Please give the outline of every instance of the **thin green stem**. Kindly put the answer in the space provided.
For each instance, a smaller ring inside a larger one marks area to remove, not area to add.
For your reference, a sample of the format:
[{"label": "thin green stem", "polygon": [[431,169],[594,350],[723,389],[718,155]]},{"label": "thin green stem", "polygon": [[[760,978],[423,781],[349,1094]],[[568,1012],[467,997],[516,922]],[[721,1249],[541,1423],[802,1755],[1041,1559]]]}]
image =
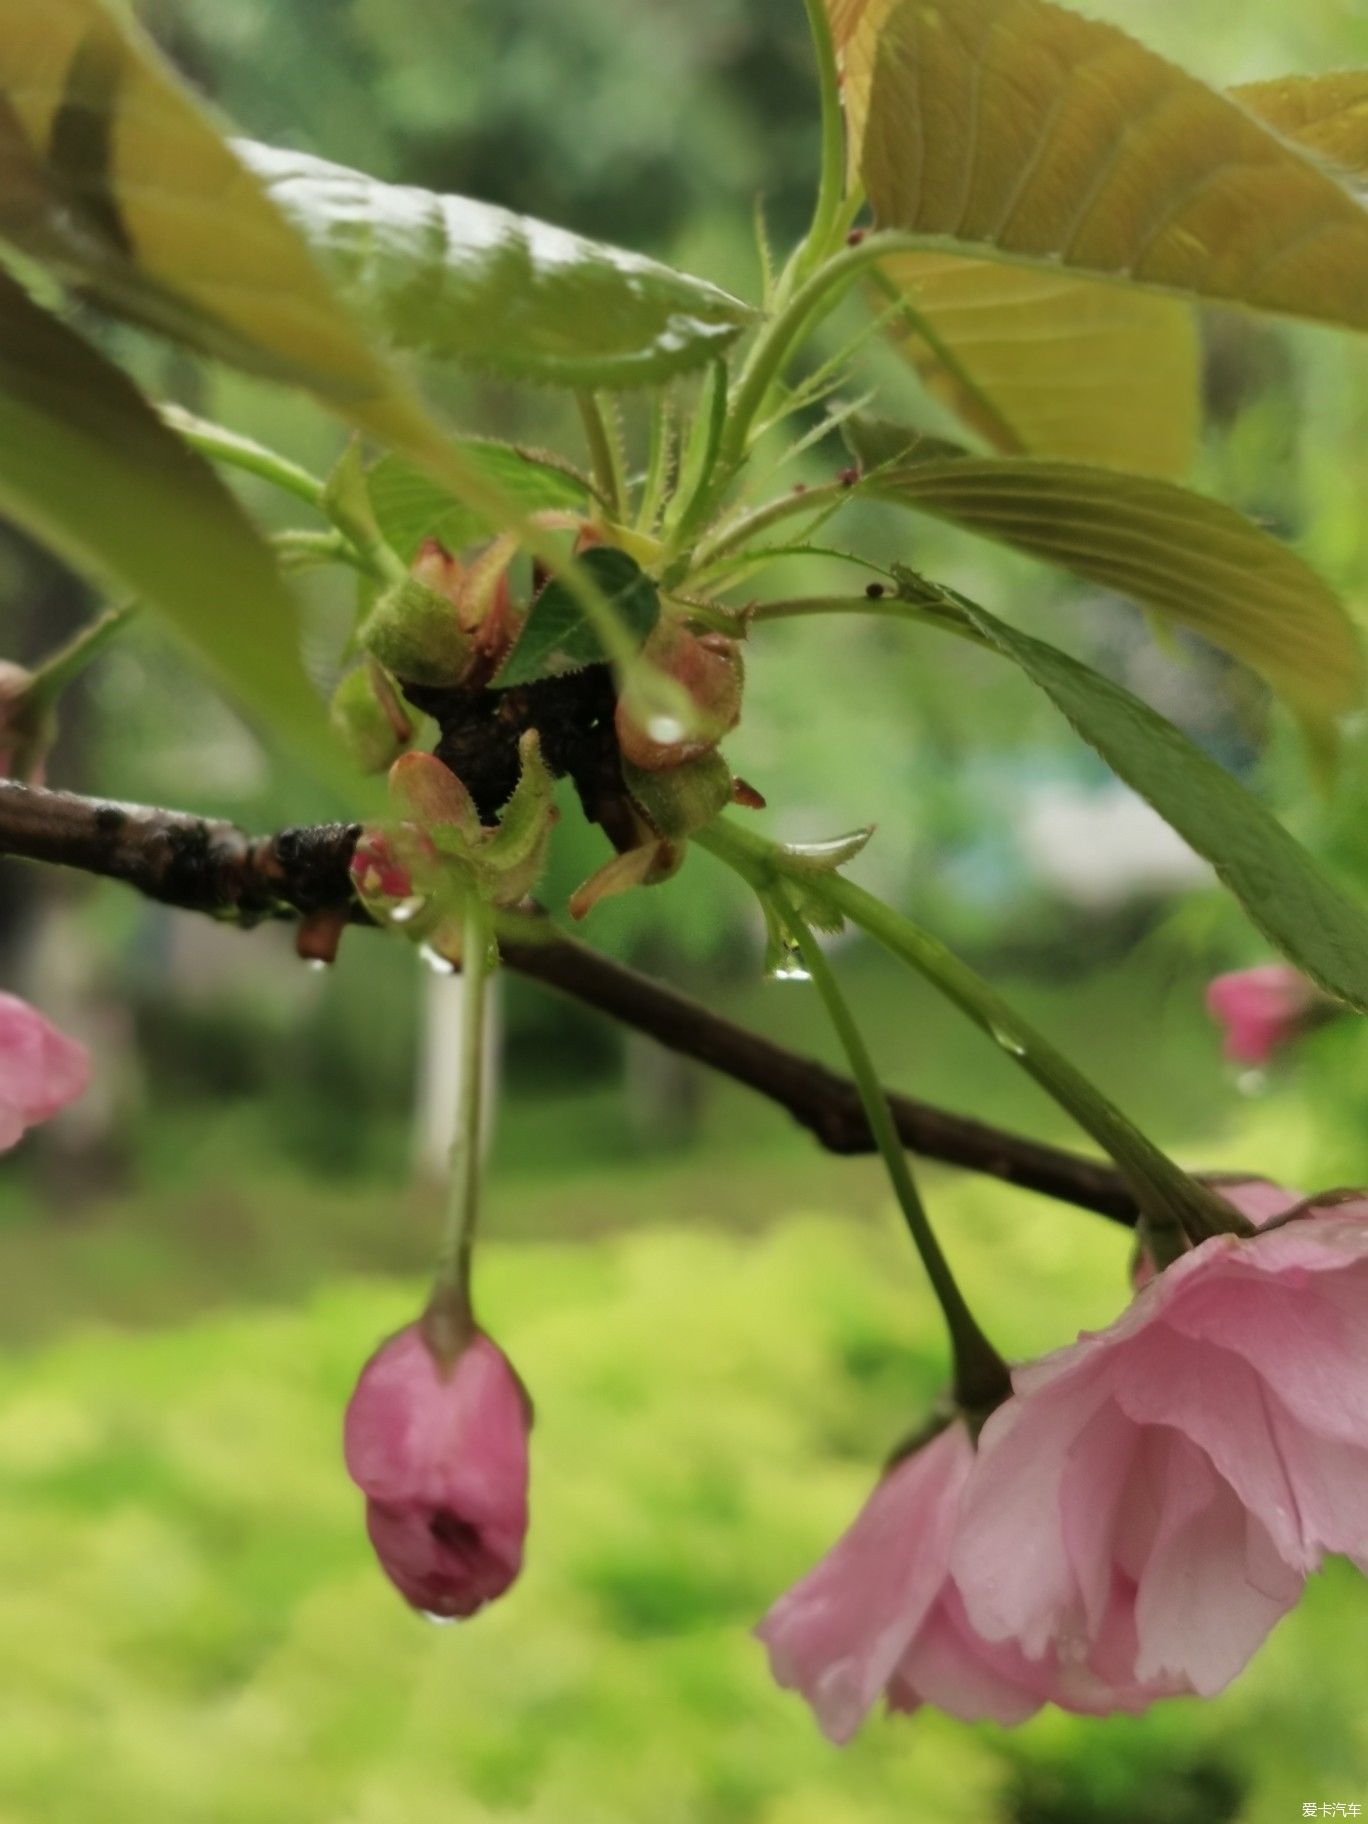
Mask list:
[{"label": "thin green stem", "polygon": [[855,246],[841,248],[801,282],[754,343],[731,402],[712,479],[700,516],[701,523],[718,503],[745,458],[752,427],[763,407],[771,389],[800,342],[838,303],[846,288],[865,268],[890,253],[909,250],[920,244],[917,238],[896,230],[869,236]]},{"label": "thin green stem", "polygon": [[949,632],[985,650],[995,650],[971,623],[956,612],[951,601],[934,599],[930,593],[925,601],[910,601],[890,591],[879,595],[841,595],[789,598],[755,604],[746,610],[749,624],[829,614],[856,614],[904,620]]},{"label": "thin green stem", "polygon": [[804,513],[825,502],[838,500],[849,491],[845,483],[833,481],[790,492],[730,520],[708,539],[700,542],[694,554],[692,569],[695,574],[700,573],[726,554],[775,524]]},{"label": "thin green stem", "polygon": [[652,396],[650,410],[648,457],[637,514],[636,530],[649,535],[655,531],[668,488],[673,447],[674,415],[671,390],[668,386],[657,390]]},{"label": "thin green stem", "polygon": [[750,869],[753,877],[797,881],[805,893],[848,919],[920,973],[988,1035],[1097,1141],[1126,1175],[1152,1228],[1160,1234],[1180,1232],[1196,1243],[1220,1231],[1251,1232],[1243,1220],[1179,1168],[994,990],[932,935],[838,873],[817,871],[779,846],[721,817],[693,839],[731,865]]},{"label": "thin green stem", "polygon": [[1011,1391],[1009,1370],[972,1315],[942,1251],[917,1190],[904,1148],[896,1131],[886,1097],[863,1037],[816,937],[786,895],[783,906],[786,921],[798,945],[804,963],[820,995],[850,1065],[868,1121],[914,1243],[944,1315],[951,1339],[954,1362],[954,1393],[958,1405],[982,1413],[1001,1403]]},{"label": "thin green stem", "polygon": [[33,705],[46,709],[53,705],[76,676],[80,674],[107,644],[130,623],[138,611],[139,603],[128,603],[108,608],[37,665],[26,688],[26,694]]},{"label": "thin green stem", "polygon": [[[728,403],[728,384],[725,364],[714,361],[709,372],[706,400],[700,399],[680,468],[676,500],[667,547],[672,554],[682,552],[710,510],[711,482],[720,449]],[[678,581],[687,571],[687,563],[678,561],[666,571],[666,581]]]},{"label": "thin green stem", "polygon": [[375,571],[349,539],[340,530],[324,531],[291,528],[272,534],[271,542],[283,566],[288,569],[299,570],[336,563],[344,564],[365,575],[375,575]]},{"label": "thin green stem", "polygon": [[487,908],[472,889],[467,900],[462,938],[461,985],[460,1078],[457,1128],[452,1147],[450,1180],[442,1244],[434,1277],[434,1305],[451,1300],[468,1316],[470,1309],[470,1287],[474,1242],[478,1224],[484,1106],[485,1033],[490,965],[490,920]]},{"label": "thin green stem", "polygon": [[323,513],[325,483],[300,465],[250,438],[198,417],[174,405],[163,405],[160,415],[190,446],[211,459],[254,475],[295,496]]},{"label": "thin green stem", "polygon": [[575,396],[584,429],[592,473],[597,489],[604,499],[610,518],[617,522],[622,518],[624,483],[616,443],[605,417],[598,394],[587,390],[578,390]]},{"label": "thin green stem", "polygon": [[811,227],[790,269],[795,280],[800,280],[831,251],[842,215],[845,192],[845,140],[839,78],[831,31],[824,0],[804,0],[817,65],[821,113],[821,151],[819,185]]},{"label": "thin green stem", "polygon": [[[714,589],[735,590],[776,562],[793,557],[821,558],[858,567],[878,580],[881,587],[889,586],[889,572],[880,564],[834,545],[818,543],[810,536],[801,536],[791,542],[740,549],[710,565],[706,573],[690,581],[692,586]],[[729,611],[751,619],[755,610],[751,607]]]}]

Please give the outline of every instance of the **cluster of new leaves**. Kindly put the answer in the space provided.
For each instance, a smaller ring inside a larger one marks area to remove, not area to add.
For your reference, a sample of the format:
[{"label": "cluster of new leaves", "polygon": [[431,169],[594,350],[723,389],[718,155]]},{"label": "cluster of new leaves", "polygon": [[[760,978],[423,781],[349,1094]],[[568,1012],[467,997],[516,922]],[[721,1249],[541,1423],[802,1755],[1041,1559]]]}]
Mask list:
[{"label": "cluster of new leaves", "polygon": [[[1368,328],[1368,76],[1294,78],[1220,94],[1113,29],[1040,0],[830,0],[812,7],[826,109],[822,184],[812,231],[753,308],[700,279],[470,200],[384,184],[317,158],[231,139],[106,0],[0,6],[0,507],[108,589],[164,614],[240,700],[311,765],[336,766],[335,737],[301,662],[290,563],[334,560],[361,573],[361,613],[333,719],[374,766],[408,745],[424,689],[500,692],[502,718],[540,731],[540,757],[561,772],[543,708],[522,709],[526,692],[585,671],[610,671],[626,811],[593,809],[620,852],[614,886],[664,877],[683,843],[732,798],[751,802],[714,753],[739,711],[739,642],[762,607],[737,597],[779,550],[816,549],[816,528],[851,499],[876,498],[1007,545],[1131,598],[1160,621],[1192,630],[1254,669],[1289,703],[1324,761],[1333,756],[1336,719],[1362,701],[1364,671],[1351,616],[1302,560],[1236,511],[1182,487],[1199,422],[1198,306],[1218,303]],[[1368,1007],[1368,922],[1254,801],[1170,726],[1116,685],[906,571],[874,603],[857,594],[830,609],[895,613],[977,639],[1022,667],[1113,766],[1212,862],[1270,938],[1336,997]],[[154,406],[53,308],[52,278],[70,295],[271,380],[303,387],[361,437],[325,484],[232,433]],[[858,382],[862,340],[797,381],[790,365],[813,331],[852,289],[965,429],[962,446],[837,405],[808,440],[843,429],[855,464],[829,487],[757,500],[752,458],[762,431]],[[589,471],[561,456],[447,433],[389,351],[578,390],[588,432]],[[263,474],[307,501],[327,530],[266,540],[209,460]],[[648,450],[633,467],[619,397],[627,388]],[[797,541],[772,527],[803,518]]]}]

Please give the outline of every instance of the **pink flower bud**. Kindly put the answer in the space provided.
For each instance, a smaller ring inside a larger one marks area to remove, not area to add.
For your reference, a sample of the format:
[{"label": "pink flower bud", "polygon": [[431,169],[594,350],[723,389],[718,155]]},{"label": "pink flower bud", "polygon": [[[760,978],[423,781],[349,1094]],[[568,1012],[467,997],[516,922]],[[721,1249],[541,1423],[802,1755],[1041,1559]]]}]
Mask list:
[{"label": "pink flower bud", "polygon": [[1219,976],[1210,983],[1206,996],[1207,1010],[1225,1030],[1224,1051],[1228,1061],[1260,1067],[1305,1029],[1322,998],[1312,983],[1296,969],[1286,964],[1269,964]]},{"label": "pink flower bud", "polygon": [[508,1589],[520,1571],[528,1519],[528,1436],[532,1421],[531,1402],[506,1356],[478,1330],[453,1361],[444,1363],[434,1354],[417,1323],[386,1341],[363,1370],[345,1416],[345,1453],[348,1472],[366,1496],[367,1531],[384,1571],[410,1604],[434,1618],[467,1618]]},{"label": "pink flower bud", "polygon": [[405,900],[413,894],[412,878],[399,859],[388,836],[380,829],[366,829],[357,842],[350,865],[351,877],[361,897],[366,900],[382,899]]},{"label": "pink flower bud", "polygon": [[86,1048],[57,1031],[46,1019],[17,997],[0,992],[0,1153],[14,1147],[28,1128],[46,1120],[83,1093],[89,1078],[89,1058]]}]

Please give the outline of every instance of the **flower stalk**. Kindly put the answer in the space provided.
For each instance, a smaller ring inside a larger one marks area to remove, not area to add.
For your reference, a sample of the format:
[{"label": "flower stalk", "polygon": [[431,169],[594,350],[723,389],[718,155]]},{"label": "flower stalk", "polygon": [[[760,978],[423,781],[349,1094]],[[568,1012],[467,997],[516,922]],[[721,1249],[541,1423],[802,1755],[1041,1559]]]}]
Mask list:
[{"label": "flower stalk", "polygon": [[943,1312],[951,1340],[954,1365],[953,1390],[956,1403],[967,1412],[984,1417],[1011,1393],[1010,1375],[1007,1367],[974,1318],[946,1260],[922,1202],[869,1051],[818,940],[786,894],[780,893],[779,909],[822,1000],[849,1063],[870,1126],[913,1241]]},{"label": "flower stalk", "polygon": [[719,817],[694,839],[763,890],[786,880],[798,882],[805,894],[856,925],[923,976],[987,1034],[1093,1137],[1118,1164],[1132,1186],[1150,1235],[1168,1257],[1182,1250],[1184,1239],[1195,1244],[1221,1232],[1251,1233],[1250,1226],[1221,1200],[1186,1174],[985,982],[925,930],[837,872],[814,870],[771,842]]},{"label": "flower stalk", "polygon": [[485,1041],[490,965],[491,932],[489,912],[474,889],[467,894],[462,931],[460,1066],[457,1119],[442,1240],[423,1329],[437,1355],[452,1359],[469,1339],[474,1326],[470,1291],[474,1244],[478,1225],[482,1167],[482,1145],[485,1098]]}]

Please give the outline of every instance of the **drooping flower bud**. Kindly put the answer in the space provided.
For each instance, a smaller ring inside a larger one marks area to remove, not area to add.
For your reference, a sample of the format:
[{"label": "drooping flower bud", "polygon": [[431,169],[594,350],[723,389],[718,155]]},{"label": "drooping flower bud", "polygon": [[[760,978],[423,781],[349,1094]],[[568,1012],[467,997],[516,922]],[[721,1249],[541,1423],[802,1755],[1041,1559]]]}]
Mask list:
[{"label": "drooping flower bud", "polygon": [[45,1121],[84,1092],[89,1079],[89,1057],[85,1047],[64,1035],[19,997],[0,992],[0,1152],[10,1150],[28,1128]]},{"label": "drooping flower bud", "polygon": [[717,632],[694,634],[677,621],[660,623],[645,644],[642,657],[682,687],[696,709],[695,725],[679,738],[662,740],[637,718],[626,703],[619,701],[614,724],[623,758],[631,764],[646,771],[662,771],[685,764],[710,752],[739,721],[744,675],[739,642]]},{"label": "drooping flower bud", "polygon": [[1207,988],[1206,1003],[1209,1013],[1223,1028],[1225,1058],[1234,1063],[1260,1067],[1312,1025],[1320,1012],[1333,1006],[1300,971],[1287,964],[1273,963],[1224,974],[1213,979]]},{"label": "drooping flower bud", "polygon": [[500,1349],[481,1331],[473,1330],[452,1358],[443,1359],[416,1323],[386,1341],[364,1368],[346,1412],[345,1453],[348,1472],[366,1497],[367,1531],[385,1573],[411,1605],[436,1619],[466,1618],[506,1591],[520,1572],[528,1520],[528,1442],[533,1408],[518,1376]]}]

